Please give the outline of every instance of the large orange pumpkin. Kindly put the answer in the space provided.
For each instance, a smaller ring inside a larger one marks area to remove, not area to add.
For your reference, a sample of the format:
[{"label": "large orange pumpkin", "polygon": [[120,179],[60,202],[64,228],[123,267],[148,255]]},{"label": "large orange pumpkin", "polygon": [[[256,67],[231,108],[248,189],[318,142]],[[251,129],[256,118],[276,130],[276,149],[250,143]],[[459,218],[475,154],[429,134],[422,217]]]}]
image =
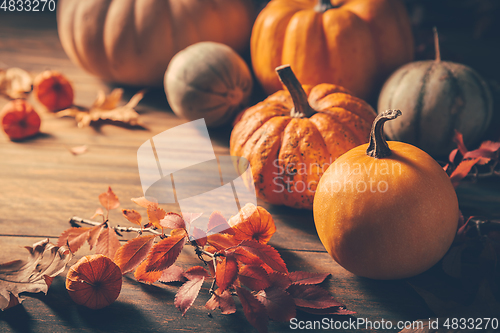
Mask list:
[{"label": "large orange pumpkin", "polygon": [[240,114],[235,123],[230,140],[230,155],[245,157],[250,163],[257,196],[270,203],[300,208],[312,209],[313,197],[319,180],[323,173],[334,160],[350,149],[368,141],[371,124],[376,115],[373,109],[364,101],[351,95],[344,87],[328,84],[320,84],[313,87],[301,85],[291,70],[290,66],[281,66],[276,70],[289,91],[281,90]]},{"label": "large orange pumpkin", "polygon": [[449,178],[440,165],[425,152],[414,146],[400,142],[386,142],[383,136],[383,126],[385,122],[401,115],[400,110],[388,110],[379,114],[374,122],[369,144],[359,146],[344,154],[331,165],[320,180],[314,200],[314,221],[321,241],[331,256],[342,266],[356,275],[377,279],[395,279],[411,277],[428,269],[440,260],[447,251],[453,241],[457,228],[459,213],[457,196]]},{"label": "large orange pumpkin", "polygon": [[413,60],[413,40],[409,18],[403,3],[399,0],[272,0],[261,12],[255,22],[251,39],[251,53],[253,66],[256,76],[269,95],[282,87],[273,70],[281,64],[290,64],[302,84],[334,83],[343,86],[362,98],[367,98],[377,82],[383,79],[399,66]]},{"label": "large orange pumpkin", "polygon": [[251,0],[84,0],[59,0],[57,10],[58,33],[63,47],[71,60],[90,72],[108,81],[136,85],[160,85],[170,60],[177,52],[192,44],[202,41],[212,41],[225,44],[238,51],[246,50],[249,40],[252,26],[255,16],[255,11]]}]

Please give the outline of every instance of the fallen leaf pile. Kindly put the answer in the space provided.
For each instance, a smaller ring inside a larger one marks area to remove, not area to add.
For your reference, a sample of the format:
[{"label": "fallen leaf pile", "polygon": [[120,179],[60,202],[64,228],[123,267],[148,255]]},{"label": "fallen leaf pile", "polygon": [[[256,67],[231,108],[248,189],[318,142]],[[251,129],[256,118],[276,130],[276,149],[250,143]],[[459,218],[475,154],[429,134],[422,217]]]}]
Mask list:
[{"label": "fallen leaf pile", "polygon": [[[139,235],[116,249],[116,253],[109,251],[106,255],[113,259],[123,274],[134,272],[135,279],[144,283],[182,283],[175,296],[174,304],[183,315],[194,303],[205,281],[210,281],[210,298],[204,306],[210,310],[220,309],[222,315],[236,312],[236,298],[240,302],[247,320],[261,332],[267,332],[268,320],[287,321],[295,317],[297,309],[314,314],[326,314],[349,315],[355,312],[347,310],[320,285],[330,275],[325,273],[290,272],[277,250],[267,243],[276,230],[272,217],[264,208],[248,204],[243,207],[238,214],[227,221],[220,212],[215,211],[210,216],[205,229],[195,222],[202,214],[187,214],[167,213],[151,198],[140,197],[131,200],[147,210],[147,220],[144,224],[141,214],[133,209],[122,209],[123,216],[139,228],[110,227],[107,221],[109,210],[119,208],[119,199],[110,188],[98,197],[107,214],[99,208],[96,214],[103,216],[103,223],[96,223],[91,227],[73,227],[63,232],[59,238],[58,244],[67,244],[74,253],[86,242],[99,253],[103,253],[100,248],[110,249],[110,239],[116,238],[115,231],[137,231]],[[204,266],[195,266],[185,270],[175,263],[186,244],[192,247]]]},{"label": "fallen leaf pile", "polygon": [[139,114],[134,109],[144,96],[145,90],[141,90],[132,97],[128,103],[122,106],[118,106],[123,94],[123,89],[115,88],[107,97],[103,91],[99,91],[96,99],[88,110],[87,110],[74,106],[56,113],[60,117],[67,116],[74,117],[77,122],[79,128],[85,127],[107,121],[130,126],[144,127],[139,118]]},{"label": "fallen leaf pile", "polygon": [[52,278],[63,272],[73,255],[66,246],[58,247],[52,244],[46,239],[25,248],[30,252],[27,260],[17,260],[2,264],[0,264],[0,309],[3,310],[18,304],[23,300],[19,294],[24,292],[33,293],[43,292],[46,293],[52,281]]}]

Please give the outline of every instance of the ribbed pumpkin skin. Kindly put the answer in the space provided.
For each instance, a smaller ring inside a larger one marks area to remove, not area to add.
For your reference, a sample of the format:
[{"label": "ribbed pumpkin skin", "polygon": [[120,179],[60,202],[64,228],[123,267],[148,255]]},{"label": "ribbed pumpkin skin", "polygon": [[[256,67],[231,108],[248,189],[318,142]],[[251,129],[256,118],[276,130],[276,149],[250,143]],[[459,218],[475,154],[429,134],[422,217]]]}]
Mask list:
[{"label": "ribbed pumpkin skin", "polygon": [[192,45],[176,54],[172,59],[165,74],[164,86],[168,101],[172,109],[178,116],[193,120],[204,118],[207,126],[212,127],[220,126],[233,118],[236,112],[240,111],[248,102],[253,84],[251,73],[245,61],[234,51],[226,45],[212,42],[201,42]]},{"label": "ribbed pumpkin skin", "polygon": [[478,142],[489,125],[493,114],[491,93],[487,85],[473,69],[457,63],[442,61],[419,61],[403,66],[390,76],[382,88],[378,103],[378,112],[390,109],[400,109],[404,115],[384,125],[384,130],[389,139],[413,144],[435,157],[443,157],[456,147],[453,139],[455,129],[463,134],[464,142],[467,146],[471,147]]},{"label": "ribbed pumpkin skin", "polygon": [[269,203],[299,208],[312,209],[314,195],[319,179],[333,161],[348,150],[368,141],[371,125],[376,115],[373,109],[364,101],[351,95],[345,88],[329,84],[321,84],[314,87],[304,86],[310,106],[317,112],[309,118],[292,118],[289,113],[293,107],[293,102],[288,91],[282,90],[277,92],[261,102],[245,110],[236,120],[230,139],[230,155],[245,157],[250,163],[257,196]]},{"label": "ribbed pumpkin skin", "polygon": [[383,80],[395,69],[413,59],[413,38],[407,12],[402,2],[398,0],[332,0],[331,4],[338,7],[320,13],[314,9],[319,0],[273,0],[261,11],[254,24],[251,40],[251,53],[253,66],[256,77],[269,95],[283,88],[274,72],[275,68],[283,64],[290,64],[301,83],[314,85],[322,83],[330,83],[340,85],[348,89],[361,98],[367,98],[378,81]]},{"label": "ribbed pumpkin skin", "polygon": [[192,44],[202,41],[213,41],[226,44],[238,51],[246,49],[250,36],[252,24],[255,17],[255,11],[251,0],[81,0],[59,0],[57,10],[58,31],[63,48],[71,60],[85,69],[107,81],[136,85],[161,85],[165,71],[171,58],[179,51]]},{"label": "ribbed pumpkin skin", "polygon": [[66,280],[66,287],[71,297],[77,304],[86,306],[91,309],[101,309],[113,303],[118,297],[120,293],[122,285],[122,276],[120,268],[109,258],[100,254],[83,257],[74,265],[69,270]]}]

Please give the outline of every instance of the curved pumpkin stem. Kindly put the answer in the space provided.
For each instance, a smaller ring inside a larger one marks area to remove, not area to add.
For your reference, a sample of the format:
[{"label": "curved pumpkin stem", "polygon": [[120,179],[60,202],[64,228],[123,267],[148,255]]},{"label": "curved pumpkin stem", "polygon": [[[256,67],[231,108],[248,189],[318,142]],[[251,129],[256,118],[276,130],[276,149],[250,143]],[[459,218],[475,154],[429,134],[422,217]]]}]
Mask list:
[{"label": "curved pumpkin stem", "polygon": [[325,12],[330,9],[336,8],[336,7],[332,5],[330,0],[318,0],[318,1],[315,7],[314,8],[315,11],[318,12],[322,13]]},{"label": "curved pumpkin stem", "polygon": [[435,60],[436,62],[440,62],[441,60],[440,49],[438,32],[436,27],[433,27],[434,42],[435,48]]},{"label": "curved pumpkin stem", "polygon": [[310,106],[308,102],[307,95],[304,90],[302,86],[293,72],[290,65],[282,65],[275,69],[279,77],[281,82],[285,85],[289,92],[293,100],[294,106],[290,112],[290,117],[299,118],[310,117],[317,112]]},{"label": "curved pumpkin stem", "polygon": [[386,110],[378,115],[375,119],[372,126],[370,137],[369,145],[366,152],[367,155],[376,158],[383,158],[391,155],[392,153],[385,139],[383,131],[383,127],[386,121],[394,119],[402,115],[402,112],[399,110]]}]

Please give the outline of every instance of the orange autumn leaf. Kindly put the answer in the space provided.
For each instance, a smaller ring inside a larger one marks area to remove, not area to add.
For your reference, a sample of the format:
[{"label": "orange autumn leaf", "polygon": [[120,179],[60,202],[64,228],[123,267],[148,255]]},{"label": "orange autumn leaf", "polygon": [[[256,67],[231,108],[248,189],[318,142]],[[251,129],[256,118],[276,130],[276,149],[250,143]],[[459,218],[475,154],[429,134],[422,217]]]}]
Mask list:
[{"label": "orange autumn leaf", "polygon": [[134,276],[138,281],[151,284],[159,280],[162,276],[163,272],[161,271],[146,271],[146,268],[148,264],[147,260],[144,260],[137,268],[135,272],[134,271]]},{"label": "orange autumn leaf", "polygon": [[145,235],[143,236],[139,236],[129,241],[124,245],[117,250],[114,258],[114,262],[119,266],[123,274],[131,271],[141,263],[146,257],[151,248],[152,248],[154,239],[155,239],[156,235]]},{"label": "orange autumn leaf", "polygon": [[186,233],[175,234],[163,239],[153,246],[147,257],[146,262],[147,260],[146,272],[155,271],[162,271],[167,268],[171,266],[176,260],[180,253],[184,245]]},{"label": "orange autumn leaf", "polygon": [[160,223],[160,220],[164,219],[166,215],[166,214],[165,210],[161,208],[154,204],[150,204],[147,208],[147,213],[149,221],[153,226],[159,229],[163,228]]},{"label": "orange autumn leaf", "polygon": [[102,208],[100,207],[96,209],[96,211],[93,216],[90,217],[90,219],[94,219],[98,216],[104,216],[104,213]]},{"label": "orange autumn leaf", "polygon": [[96,246],[98,242],[99,236],[101,232],[104,228],[106,223],[102,223],[102,224],[92,227],[89,231],[88,239],[87,240],[89,244],[91,250]]},{"label": "orange autumn leaf", "polygon": [[133,209],[122,209],[122,213],[125,218],[130,222],[135,224],[141,227],[142,217],[140,214],[140,213]]},{"label": "orange autumn leaf", "polygon": [[231,235],[225,234],[213,234],[208,236],[207,237],[207,243],[209,244],[213,247],[217,249],[217,251],[221,251],[239,244],[239,242],[236,238]]},{"label": "orange autumn leaf", "polygon": [[230,257],[222,257],[221,262],[217,263],[216,271],[215,275],[216,279],[216,282],[219,287],[221,291],[223,291],[233,284],[237,277],[238,269],[238,265],[235,259]]},{"label": "orange autumn leaf", "polygon": [[263,244],[267,243],[275,232],[276,228],[271,215],[268,211],[261,207],[257,207],[250,203],[248,203],[242,208],[238,214],[234,216],[229,220],[229,224],[234,231],[234,236],[238,241],[249,240],[255,240]]},{"label": "orange autumn leaf", "polygon": [[96,254],[101,254],[106,256],[111,259],[113,259],[117,251],[121,246],[115,231],[113,228],[108,227],[108,228],[102,231],[99,236],[96,246]]},{"label": "orange autumn leaf", "polygon": [[68,245],[71,252],[74,253],[86,242],[89,236],[89,233],[92,228],[91,227],[77,228],[79,227],[74,227],[64,231],[58,238],[57,247],[61,247],[65,245]]},{"label": "orange autumn leaf", "polygon": [[[136,198],[132,198],[131,201],[144,208],[147,208],[151,205],[158,206],[157,200],[156,202],[154,198],[151,198],[147,199],[144,197],[140,197]],[[150,199],[152,200],[149,200]]]},{"label": "orange autumn leaf", "polygon": [[99,196],[99,200],[101,204],[107,211],[118,208],[120,204],[118,197],[115,195],[111,188],[112,187],[108,187],[108,191],[100,194]]},{"label": "orange autumn leaf", "polygon": [[226,233],[233,234],[233,231],[227,221],[222,214],[218,211],[215,211],[210,215],[207,227],[207,233]]}]

